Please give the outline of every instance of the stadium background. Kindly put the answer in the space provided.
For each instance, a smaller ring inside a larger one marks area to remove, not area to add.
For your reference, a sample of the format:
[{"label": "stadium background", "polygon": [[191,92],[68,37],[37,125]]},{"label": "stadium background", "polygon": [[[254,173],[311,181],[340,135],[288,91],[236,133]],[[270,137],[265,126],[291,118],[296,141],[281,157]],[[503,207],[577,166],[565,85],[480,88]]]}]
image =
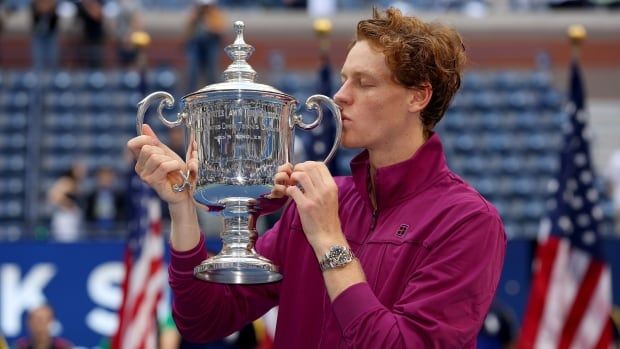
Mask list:
[{"label": "stadium background", "polygon": [[[46,190],[62,171],[78,158],[91,170],[102,164],[114,166],[120,173],[126,173],[129,165],[121,160],[125,143],[135,132],[135,104],[142,97],[137,71],[118,69],[111,40],[107,40],[103,70],[84,69],[72,22],[65,18],[61,24],[61,66],[58,71],[40,75],[31,72],[28,4],[17,1],[3,4],[15,10],[6,16],[0,39],[0,329],[10,340],[23,334],[25,309],[43,297],[55,306],[65,335],[90,348],[113,330],[110,322],[121,296],[118,287],[125,230],[121,229],[106,237],[85,232],[85,241],[67,245],[47,242],[50,209],[45,200]],[[424,19],[439,19],[456,27],[462,33],[470,60],[463,87],[443,121],[438,125],[451,167],[469,181],[499,208],[511,239],[498,296],[520,323],[529,291],[530,269],[539,222],[545,216],[546,184],[557,173],[571,49],[565,33],[570,24],[583,24],[588,32],[581,56],[592,135],[592,153],[597,174],[602,173],[613,150],[620,149],[620,124],[616,118],[620,107],[620,12],[603,8],[552,10],[538,2],[523,9],[518,1],[496,1],[484,12],[465,13],[454,9],[438,11],[431,5],[413,10]],[[320,41],[313,29],[314,17],[303,10],[250,1],[223,1],[231,26],[223,43],[232,43],[232,20],[243,20],[246,25],[245,41],[257,48],[249,63],[258,71],[258,82],[270,84],[302,100],[319,91]],[[183,89],[185,58],[183,51],[182,30],[189,5],[188,1],[148,0],[142,4],[145,29],[153,39],[146,49],[148,90],[167,90],[178,99],[189,91]],[[370,14],[370,1],[341,1],[339,10],[329,17],[333,26],[329,39],[329,54],[333,73],[332,92],[338,87],[338,69],[342,63],[357,20]],[[612,206],[604,180],[599,176],[595,179],[602,196],[604,223],[600,226],[613,276],[614,304],[620,303],[619,244],[612,220]],[[319,132],[298,132],[310,157],[321,156],[316,142],[330,142]],[[333,166],[334,171],[346,173],[351,151],[341,151]],[[102,325],[92,325],[93,311],[100,311]],[[223,54],[219,71],[228,66],[229,59]],[[102,296],[97,287],[110,291],[111,297]],[[91,177],[85,186],[94,185]]]}]

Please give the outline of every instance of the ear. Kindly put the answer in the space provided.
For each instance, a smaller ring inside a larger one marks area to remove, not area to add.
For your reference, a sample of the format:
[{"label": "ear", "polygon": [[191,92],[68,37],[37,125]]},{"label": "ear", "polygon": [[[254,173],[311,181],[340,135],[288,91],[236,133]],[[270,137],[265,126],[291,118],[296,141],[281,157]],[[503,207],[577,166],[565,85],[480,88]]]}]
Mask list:
[{"label": "ear", "polygon": [[429,103],[433,93],[432,87],[429,83],[425,83],[420,87],[410,88],[410,93],[409,106],[408,110],[413,113],[417,113],[423,110]]}]

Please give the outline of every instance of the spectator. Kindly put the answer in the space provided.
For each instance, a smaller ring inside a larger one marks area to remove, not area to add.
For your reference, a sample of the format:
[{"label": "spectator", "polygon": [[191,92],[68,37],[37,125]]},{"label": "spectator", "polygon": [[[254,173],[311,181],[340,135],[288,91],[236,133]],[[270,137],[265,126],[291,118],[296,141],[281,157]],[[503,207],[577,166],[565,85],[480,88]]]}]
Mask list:
[{"label": "spectator", "polygon": [[51,225],[51,235],[54,240],[62,242],[71,242],[79,239],[82,227],[83,213],[81,208],[80,191],[80,186],[86,174],[86,168],[82,165],[77,163],[59,177],[49,190],[47,195],[48,201],[52,206]]},{"label": "spectator", "polygon": [[187,79],[188,83],[188,90],[192,91],[196,89],[203,78],[205,84],[211,84],[218,81],[219,59],[223,50],[221,46],[222,39],[226,26],[226,17],[224,13],[217,4],[217,0],[196,0],[194,6],[192,7],[186,29],[187,44],[186,51],[188,63]]},{"label": "spectator", "polygon": [[50,71],[56,69],[58,64],[58,23],[59,17],[57,13],[57,0],[33,0],[31,4],[32,36],[31,42],[33,65],[34,71],[42,71],[46,70]]},{"label": "spectator", "polygon": [[4,25],[5,13],[5,6],[4,4],[5,0],[0,0],[0,37],[2,34]]},{"label": "spectator", "polygon": [[86,65],[90,68],[100,68],[103,66],[105,33],[104,28],[104,23],[103,4],[102,0],[82,0],[77,2],[77,13],[82,25],[82,41],[80,47],[81,51],[79,57],[86,56]]},{"label": "spectator", "polygon": [[28,337],[18,339],[15,344],[15,349],[69,349],[74,346],[67,340],[61,337],[55,336],[52,333],[52,328],[55,320],[53,308],[48,305],[42,305],[32,309],[29,313],[27,321],[27,325],[29,333]]},{"label": "spectator", "polygon": [[132,34],[142,30],[142,19],[140,15],[140,8],[136,0],[121,0],[119,3],[119,11],[115,19],[114,24],[115,43],[118,61],[121,67],[126,68],[135,67],[137,60],[139,48],[135,44],[132,39]]},{"label": "spectator", "polygon": [[111,233],[115,231],[125,219],[125,205],[124,194],[120,192],[116,180],[116,174],[113,168],[104,166],[99,168],[96,173],[96,182],[95,187],[86,197],[86,208],[85,217],[89,227],[94,232],[102,235]]}]

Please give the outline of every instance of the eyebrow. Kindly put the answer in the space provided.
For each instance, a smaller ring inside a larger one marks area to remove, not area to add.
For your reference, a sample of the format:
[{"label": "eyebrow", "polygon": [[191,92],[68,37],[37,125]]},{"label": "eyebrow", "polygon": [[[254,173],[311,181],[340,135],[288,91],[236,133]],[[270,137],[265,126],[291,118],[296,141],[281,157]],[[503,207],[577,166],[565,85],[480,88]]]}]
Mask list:
[{"label": "eyebrow", "polygon": [[[353,77],[357,78],[361,77],[376,78],[376,75],[373,75],[371,71],[367,70],[362,70],[364,71],[355,71],[348,77]],[[343,78],[347,76],[343,71],[342,72],[341,70],[340,77]]]}]

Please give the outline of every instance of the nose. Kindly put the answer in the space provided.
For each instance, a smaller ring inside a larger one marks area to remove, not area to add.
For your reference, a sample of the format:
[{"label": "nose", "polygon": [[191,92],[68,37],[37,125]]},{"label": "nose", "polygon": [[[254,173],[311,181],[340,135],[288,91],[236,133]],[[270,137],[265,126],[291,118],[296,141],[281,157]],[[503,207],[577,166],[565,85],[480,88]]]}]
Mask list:
[{"label": "nose", "polygon": [[344,82],[334,96],[334,100],[337,104],[341,106],[343,105],[350,104],[351,100],[351,97],[349,92],[348,91],[348,86],[347,82]]}]

